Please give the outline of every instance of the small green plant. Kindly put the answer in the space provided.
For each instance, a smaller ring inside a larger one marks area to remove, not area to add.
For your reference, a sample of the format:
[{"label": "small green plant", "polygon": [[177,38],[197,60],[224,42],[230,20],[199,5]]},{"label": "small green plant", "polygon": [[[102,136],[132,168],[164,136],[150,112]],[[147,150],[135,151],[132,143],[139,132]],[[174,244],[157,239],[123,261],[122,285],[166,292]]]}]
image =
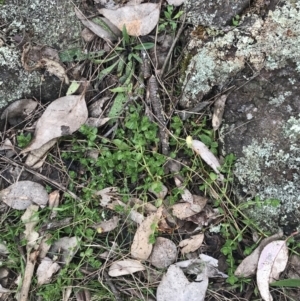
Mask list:
[{"label": "small green plant", "polygon": [[31,141],[32,139],[31,133],[29,133],[26,135],[23,134],[25,133],[22,133],[18,135],[17,138],[18,147],[23,148],[27,147]]},{"label": "small green plant", "polygon": [[174,32],[175,32],[177,28],[178,24],[178,20],[184,12],[181,10],[175,13],[175,11],[174,6],[170,5],[168,5],[167,4],[166,9],[163,13],[164,13],[164,18],[161,18],[159,24],[158,31],[161,32],[167,30],[169,27],[173,33]]},{"label": "small green plant", "polygon": [[239,15],[237,15],[232,18],[232,22],[233,26],[238,26],[240,22],[240,18],[241,19]]}]

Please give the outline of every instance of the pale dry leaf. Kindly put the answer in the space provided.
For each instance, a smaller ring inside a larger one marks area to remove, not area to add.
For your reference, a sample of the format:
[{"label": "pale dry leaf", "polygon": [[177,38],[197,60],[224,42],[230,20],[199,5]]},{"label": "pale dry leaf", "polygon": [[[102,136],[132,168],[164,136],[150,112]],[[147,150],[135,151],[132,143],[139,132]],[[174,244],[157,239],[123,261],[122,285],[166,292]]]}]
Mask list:
[{"label": "pale dry leaf", "polygon": [[84,96],[80,95],[71,95],[59,98],[54,101],[48,106],[43,114],[40,118],[37,123],[34,137],[32,143],[27,147],[20,153],[24,153],[39,148],[46,143],[55,138],[62,137],[60,136],[70,135],[77,130],[84,124],[88,117],[88,113]]},{"label": "pale dry leaf", "polygon": [[97,128],[102,126],[108,122],[111,118],[107,117],[103,118],[96,118],[90,117],[86,120],[85,124],[90,127],[95,127]]},{"label": "pale dry leaf", "polygon": [[102,221],[102,222],[93,226],[97,231],[99,233],[103,233],[111,231],[118,227],[119,221],[119,217],[117,216],[112,216],[114,217],[107,221]]},{"label": "pale dry leaf", "polygon": [[75,6],[75,13],[77,17],[83,24],[85,26],[91,31],[99,37],[105,40],[107,40],[111,42],[116,41],[121,35],[121,31],[117,28],[115,27],[115,23],[110,21],[109,18],[101,18],[104,23],[108,26],[110,30],[106,30],[105,28],[86,18],[82,12],[77,8]]},{"label": "pale dry leaf", "polygon": [[99,9],[99,12],[102,14],[121,30],[125,24],[127,31],[130,36],[143,36],[148,34],[154,29],[157,24],[159,20],[160,8],[160,4],[148,3],[143,4],[121,7],[117,9],[113,10],[107,9]]},{"label": "pale dry leaf", "polygon": [[118,195],[117,191],[118,191],[117,187],[108,187],[96,192],[97,197],[98,196],[100,196],[101,199],[100,204],[101,206],[105,207],[114,200],[117,199],[118,199]]},{"label": "pale dry leaf", "polygon": [[14,150],[14,147],[10,140],[7,138],[1,143],[0,150],[1,151],[10,150]]},{"label": "pale dry leaf", "polygon": [[23,99],[12,102],[5,110],[4,110],[1,116],[1,120],[6,120],[10,121],[10,119],[15,118],[25,118],[29,115],[34,111],[38,104],[37,102],[31,99]]},{"label": "pale dry leaf", "polygon": [[9,271],[7,268],[0,267],[0,280],[2,280],[8,277],[10,272]]},{"label": "pale dry leaf", "polygon": [[164,276],[157,289],[157,301],[170,301],[168,300],[185,301],[187,300],[192,301],[204,301],[208,284],[208,278],[203,280],[202,282],[189,282],[181,269],[175,265],[171,265],[168,269],[167,273]]},{"label": "pale dry leaf", "polygon": [[133,209],[132,208],[128,216],[130,220],[132,220],[133,221],[139,225],[144,221],[144,217],[143,214],[140,213]]},{"label": "pale dry leaf", "polygon": [[280,232],[269,237],[262,239],[262,240],[259,245],[250,255],[243,259],[244,260],[240,263],[235,272],[234,275],[238,277],[250,277],[254,275],[257,269],[257,267],[260,255],[265,246],[274,241],[282,237],[284,233]]},{"label": "pale dry leaf", "polygon": [[65,68],[58,62],[57,61],[45,58],[42,58],[41,61],[42,66],[47,69],[47,70],[49,73],[54,75],[60,79],[60,80],[65,81],[66,84],[69,84],[69,79],[66,72]]},{"label": "pale dry leaf", "polygon": [[54,146],[57,141],[57,139],[56,138],[49,141],[45,144],[43,145],[39,148],[31,151],[26,159],[25,163],[28,167],[32,167],[34,169],[40,168],[40,166],[37,166],[37,163],[42,161],[42,163],[44,162],[43,157],[44,159],[46,155],[49,150]]},{"label": "pale dry leaf", "polygon": [[151,253],[153,246],[149,241],[150,236],[154,233],[156,227],[162,214],[162,208],[159,208],[157,212],[149,215],[140,225],[137,230],[134,237],[133,242],[131,246],[131,253],[132,257],[133,257],[140,260],[147,260],[149,257]]},{"label": "pale dry leaf", "polygon": [[173,215],[182,220],[183,220],[201,212],[205,206],[207,202],[207,198],[199,196],[193,195],[193,204],[189,203],[178,203],[174,205],[171,207],[173,211]]},{"label": "pale dry leaf", "polygon": [[198,249],[199,249],[203,242],[204,238],[204,234],[203,233],[199,233],[201,234],[194,235],[187,239],[182,240],[179,244],[179,247],[182,247],[181,252],[183,255],[188,253],[196,251]]},{"label": "pale dry leaf", "polygon": [[38,285],[42,285],[45,284],[50,283],[53,275],[54,274],[60,269],[60,265],[51,259],[47,257],[45,257],[41,262],[38,267],[36,272]]},{"label": "pale dry leaf", "polygon": [[108,271],[109,276],[113,277],[117,277],[119,276],[132,274],[136,272],[145,270],[145,268],[139,261],[135,260],[134,260],[129,259],[125,260],[113,262],[109,269],[109,273]]},{"label": "pale dry leaf", "polygon": [[43,208],[47,204],[48,200],[48,194],[44,187],[40,184],[34,182],[28,181],[20,181],[11,185],[5,189],[0,192],[0,201],[4,202],[10,207],[14,209],[20,210],[24,210],[32,204],[36,204]]},{"label": "pale dry leaf", "polygon": [[257,283],[259,291],[263,300],[268,301],[272,301],[273,299],[270,293],[269,288],[269,283],[273,281],[278,279],[279,275],[285,268],[288,261],[288,249],[286,243],[286,241],[282,240],[278,240],[270,243],[265,247],[261,253],[258,264],[257,273],[256,275],[257,279]]},{"label": "pale dry leaf", "polygon": [[[0,294],[4,294],[11,293],[12,291],[3,287],[2,286],[0,283]],[[1,295],[0,296],[1,298]]]},{"label": "pale dry leaf", "polygon": [[98,100],[92,104],[88,106],[88,112],[90,117],[96,118],[100,117],[103,113],[103,107],[106,101],[107,101],[111,98],[107,97],[102,97],[102,98]]},{"label": "pale dry leaf", "polygon": [[225,104],[227,97],[227,95],[223,95],[217,99],[214,104],[214,107],[212,119],[212,126],[214,131],[218,130],[222,122],[222,120],[224,112]]},{"label": "pale dry leaf", "polygon": [[204,161],[215,171],[215,173],[219,175],[220,180],[222,180],[225,178],[221,174],[219,170],[219,169],[221,166],[218,160],[215,156],[208,148],[204,143],[198,140],[192,140],[191,136],[186,137],[187,145],[193,149],[203,160]]},{"label": "pale dry leaf", "polygon": [[185,1],[186,0],[167,0],[168,4],[171,5],[178,6],[182,5]]},{"label": "pale dry leaf", "polygon": [[53,256],[57,255],[58,253],[61,254],[60,261],[60,263],[68,265],[76,253],[79,247],[79,244],[80,240],[76,237],[62,237],[53,244],[50,249],[49,252]]},{"label": "pale dry leaf", "polygon": [[56,210],[52,210],[59,206],[59,202],[60,196],[59,190],[55,190],[49,194],[49,203],[48,205],[51,210],[50,219],[52,219],[56,217],[58,212]]},{"label": "pale dry leaf", "polygon": [[175,244],[170,240],[166,238],[161,237],[157,237],[152,252],[149,258],[149,262],[154,266],[157,268],[162,269],[167,267],[171,265],[171,264],[175,262],[177,255],[177,249]]},{"label": "pale dry leaf", "polygon": [[23,233],[25,234],[25,238],[27,241],[27,248],[35,248],[35,250],[38,246],[38,242],[37,241],[39,237],[39,235],[34,229],[39,220],[39,218],[37,214],[39,207],[36,205],[30,205],[26,210],[22,216],[21,219],[25,226],[25,230]]}]

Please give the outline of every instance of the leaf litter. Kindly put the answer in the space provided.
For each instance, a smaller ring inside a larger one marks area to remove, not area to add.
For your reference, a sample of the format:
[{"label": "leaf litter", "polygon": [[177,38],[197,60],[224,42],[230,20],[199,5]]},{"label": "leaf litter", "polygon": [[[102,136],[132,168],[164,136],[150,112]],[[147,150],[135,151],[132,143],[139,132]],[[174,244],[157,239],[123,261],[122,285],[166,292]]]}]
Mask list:
[{"label": "leaf litter", "polygon": [[[98,255],[109,264],[108,273],[109,277],[120,277],[118,281],[123,281],[121,276],[140,277],[143,271],[150,274],[149,265],[158,269],[168,269],[157,288],[157,300],[205,300],[209,277],[228,278],[225,274],[218,269],[218,260],[205,254],[198,255],[205,239],[204,233],[199,233],[199,229],[212,224],[220,214],[216,208],[211,207],[211,200],[203,194],[186,187],[186,180],[175,175],[180,172],[181,162],[174,171],[173,183],[178,189],[181,199],[173,205],[169,198],[172,192],[169,181],[162,183],[160,175],[154,176],[153,184],[146,188],[151,195],[152,204],[136,197],[124,200],[118,186],[108,186],[95,189],[90,197],[97,197],[101,208],[97,213],[101,220],[98,224],[86,223],[86,229],[94,228],[97,236],[114,235],[121,228],[120,219],[126,217],[123,225],[129,226],[131,219],[137,228],[130,242],[130,259],[120,256],[120,246],[116,241],[110,241],[108,250]],[[12,209],[26,210],[21,219],[25,226],[24,237],[27,249],[25,273],[21,290],[16,296],[22,301],[27,299],[32,278],[35,270],[39,287],[52,282],[53,276],[64,266],[69,266],[83,243],[79,237],[73,236],[54,239],[39,229],[39,207],[46,207],[49,198],[50,213],[48,217],[55,224],[61,212],[65,211],[64,198],[57,189],[48,196],[46,189],[42,185],[29,181],[17,181],[0,192],[0,200]],[[36,124],[31,125],[30,130],[35,127],[35,135],[29,146],[22,150],[21,155],[30,151],[25,163],[27,167],[41,169],[50,150],[60,137],[70,136],[84,124],[94,127],[104,127],[113,118],[105,116],[107,108],[103,106],[110,97],[104,97],[97,100],[87,109],[85,94],[86,87],[80,86],[78,77],[70,86],[66,96],[53,101],[46,109]],[[88,29],[86,41],[95,42],[95,34],[111,44],[124,35],[124,26],[130,36],[146,36],[158,25],[161,5],[139,1],[132,1],[125,6],[107,7],[98,11],[107,18],[88,18],[76,7],[75,12],[78,18]],[[272,300],[269,290],[269,283],[277,279],[285,267],[288,257],[286,242],[276,240],[282,237],[277,235],[264,239],[251,255],[245,258],[234,274],[239,277],[254,275],[256,270],[258,286],[263,300]],[[65,67],[60,61],[57,52],[49,47],[43,47],[25,44],[22,56],[23,67],[29,71],[45,68],[66,83],[70,82]],[[223,181],[225,176],[220,172],[221,163],[211,150],[203,142],[187,137],[187,143],[218,176],[218,180]],[[29,99],[23,99],[8,107],[1,116],[1,120],[8,120],[12,125],[18,117],[24,120],[33,113],[37,106],[37,102]],[[212,118],[213,131],[219,130],[227,96],[223,95],[215,103]],[[102,150],[100,145],[98,149],[88,149],[86,153],[93,153],[97,156],[87,156],[91,159],[90,164],[94,164]],[[76,299],[90,298],[89,290],[75,292]],[[180,234],[177,243],[160,235],[174,234]],[[0,255],[9,255],[6,244],[0,242]],[[192,229],[187,235],[181,236],[184,226],[192,224]],[[183,1],[168,0],[169,5],[181,5]],[[190,260],[175,262],[185,254]],[[132,93],[131,88],[121,87],[123,92]],[[89,59],[89,54],[81,53],[82,60]],[[67,289],[64,300],[72,293],[72,289]],[[66,65],[74,60],[70,58],[63,60]],[[0,293],[11,292],[1,286]],[[191,282],[189,275],[196,275],[196,280]],[[218,200],[217,192],[211,194],[212,198]],[[96,176],[102,177],[101,165]],[[84,204],[80,202],[74,206],[84,208]],[[103,144],[110,140],[104,134]],[[112,210],[113,214],[106,215],[107,209]],[[14,145],[10,142],[6,147],[10,149]],[[209,187],[206,191],[214,191],[215,187]],[[80,173],[88,175],[85,169]],[[53,224],[46,219],[45,224]],[[150,75],[143,78],[147,80],[151,75],[150,67]],[[108,51],[101,51],[101,56]],[[114,292],[115,286],[109,287]],[[64,227],[70,227],[68,222]],[[76,221],[72,227],[77,227]],[[86,265],[87,270],[92,267]]]}]

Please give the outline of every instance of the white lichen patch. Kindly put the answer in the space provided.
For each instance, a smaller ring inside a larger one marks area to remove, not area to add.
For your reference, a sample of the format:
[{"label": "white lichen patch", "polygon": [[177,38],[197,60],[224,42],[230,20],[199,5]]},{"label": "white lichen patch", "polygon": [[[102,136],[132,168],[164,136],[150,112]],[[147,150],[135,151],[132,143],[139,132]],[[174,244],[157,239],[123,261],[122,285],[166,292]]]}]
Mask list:
[{"label": "white lichen patch", "polygon": [[299,141],[300,137],[300,114],[298,119],[293,116],[288,120],[285,127],[284,128],[284,133],[285,137],[289,138],[290,141],[293,142]]},{"label": "white lichen patch", "polygon": [[[255,15],[250,16],[244,16],[240,26],[213,40],[204,44],[191,61],[186,73],[186,78],[184,82],[185,89],[184,94],[181,100],[181,105],[187,107],[194,105],[201,100],[203,96],[209,92],[213,86],[217,85],[220,87],[231,77],[236,74],[244,68],[246,62],[250,62],[253,69],[258,72],[263,68],[270,70],[278,69],[285,66],[289,60],[299,65],[300,57],[300,15],[299,2],[295,6],[287,1],[282,7],[277,7],[274,11],[270,11],[266,19],[262,20],[259,16]],[[279,106],[284,100],[284,94],[277,99],[270,100],[276,102]]]}]

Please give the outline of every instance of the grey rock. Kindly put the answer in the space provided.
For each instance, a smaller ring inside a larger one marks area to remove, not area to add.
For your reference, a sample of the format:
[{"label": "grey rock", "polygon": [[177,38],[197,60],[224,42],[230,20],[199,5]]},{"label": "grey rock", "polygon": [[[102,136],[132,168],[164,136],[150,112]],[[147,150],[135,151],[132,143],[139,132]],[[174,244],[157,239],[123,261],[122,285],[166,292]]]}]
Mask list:
[{"label": "grey rock", "polygon": [[187,17],[189,22],[195,25],[199,25],[220,27],[224,26],[232,22],[233,17],[240,14],[243,10],[249,6],[249,0],[230,0],[226,1],[222,0],[216,0],[212,1],[202,0],[194,1],[196,0],[187,0],[185,4],[185,8],[187,12]]},{"label": "grey rock", "polygon": [[81,26],[74,13],[74,5],[80,1],[49,0],[45,2],[36,0],[26,1],[6,0],[4,5],[1,5],[0,16],[0,23],[6,25],[1,28],[2,32],[0,36],[2,43],[0,40],[0,111],[8,104],[13,101],[23,98],[30,98],[34,97],[45,102],[55,100],[62,93],[66,90],[66,86],[62,86],[61,81],[53,75],[49,75],[44,71],[38,71],[28,72],[23,69],[21,62],[22,44],[27,41],[30,41],[37,44],[50,46],[59,50],[78,45]]},{"label": "grey rock", "polygon": [[[223,143],[223,154],[234,153],[237,158],[234,168],[235,182],[234,192],[240,202],[245,202],[255,199],[262,201],[262,205],[257,204],[250,206],[246,211],[249,217],[258,223],[262,229],[276,232],[278,227],[282,227],[286,233],[290,233],[300,226],[300,213],[299,209],[300,195],[300,88],[296,83],[300,81],[300,76],[296,69],[296,65],[291,63],[281,69],[270,71],[262,70],[259,76],[249,80],[245,79],[236,81],[240,88],[230,94],[227,99],[221,136]],[[272,206],[273,200],[277,200],[281,203],[277,206]]]}]

